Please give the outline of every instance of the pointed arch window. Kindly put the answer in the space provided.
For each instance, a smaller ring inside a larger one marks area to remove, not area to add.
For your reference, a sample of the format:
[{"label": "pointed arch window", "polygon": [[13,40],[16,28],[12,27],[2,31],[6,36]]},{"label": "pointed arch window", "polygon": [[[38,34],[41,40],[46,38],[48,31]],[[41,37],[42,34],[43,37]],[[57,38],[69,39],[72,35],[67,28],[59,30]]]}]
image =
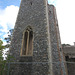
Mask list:
[{"label": "pointed arch window", "polygon": [[33,32],[31,27],[27,27],[27,28],[23,34],[22,49],[21,50],[21,56],[32,56],[33,52]]}]

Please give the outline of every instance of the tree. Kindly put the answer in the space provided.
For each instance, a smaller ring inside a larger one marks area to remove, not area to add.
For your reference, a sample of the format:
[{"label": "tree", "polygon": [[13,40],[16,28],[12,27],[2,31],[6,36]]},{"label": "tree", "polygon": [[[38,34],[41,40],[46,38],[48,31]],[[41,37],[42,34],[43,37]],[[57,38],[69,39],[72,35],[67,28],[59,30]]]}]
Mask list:
[{"label": "tree", "polygon": [[[8,37],[5,38],[5,39],[7,43],[8,44],[4,47],[9,48],[10,47],[11,39],[12,39],[13,31],[15,29],[10,29],[8,33],[7,32],[8,36]],[[14,57],[10,55],[9,50],[8,50],[6,54],[7,54],[6,60],[7,62],[11,62],[10,59],[13,58],[14,58]]]},{"label": "tree", "polygon": [[6,54],[7,56],[5,61],[3,58],[3,53],[4,49],[9,48],[11,42],[11,38],[13,33],[13,29],[11,29],[10,31],[9,29],[8,35],[9,36],[5,38],[5,39],[7,43],[7,45],[3,46],[3,42],[4,41],[0,40],[0,75],[5,75],[3,74],[7,72],[5,70],[7,69],[6,62],[9,62],[10,59],[13,58],[13,57],[9,55],[9,50]]},{"label": "tree", "polygon": [[0,62],[4,61],[3,60],[3,56],[2,58],[3,53],[3,49],[5,49],[5,46],[3,46],[3,42],[4,41],[0,40]]},{"label": "tree", "polygon": [[5,38],[5,39],[7,43],[6,47],[9,48],[11,41],[12,36],[13,34],[13,30],[15,29],[11,29],[10,31],[9,29],[8,35],[9,36]]},{"label": "tree", "polygon": [[7,45],[3,46],[3,42],[4,41],[0,40],[0,75],[4,75],[5,72],[6,74],[7,65],[6,67],[6,62],[10,62],[8,61],[13,57],[9,55],[9,51],[6,52],[7,58],[6,56],[6,60],[3,59],[3,53],[4,49],[9,48],[11,42],[11,38],[13,33],[13,29],[11,29],[10,31],[9,29],[8,35],[9,36],[5,38],[5,39],[7,43]]},{"label": "tree", "polygon": [[5,46],[3,46],[3,42],[4,41],[0,40],[0,75],[2,75],[4,71],[5,63],[4,65],[5,61],[3,59],[3,51],[5,48]]}]

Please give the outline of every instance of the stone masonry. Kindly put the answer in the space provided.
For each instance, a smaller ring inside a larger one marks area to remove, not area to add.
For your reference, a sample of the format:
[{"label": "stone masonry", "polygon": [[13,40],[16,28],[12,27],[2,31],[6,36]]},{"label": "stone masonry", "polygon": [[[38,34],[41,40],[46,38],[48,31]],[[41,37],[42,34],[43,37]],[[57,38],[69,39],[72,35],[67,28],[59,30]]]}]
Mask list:
[{"label": "stone masonry", "polygon": [[75,45],[67,45],[69,46],[64,46],[63,49],[65,60],[67,63],[66,62],[66,67],[68,74],[69,75],[75,75]]},{"label": "stone masonry", "polygon": [[[11,43],[10,50],[10,55],[14,57],[14,59],[10,59],[14,61],[11,65],[10,68],[10,75],[66,75],[65,67],[64,63],[61,63],[64,61],[62,53],[60,38],[58,25],[56,16],[55,7],[53,5],[49,5],[47,2],[47,0],[21,0],[21,3],[17,19],[14,29],[14,31]],[[27,55],[23,56],[21,54],[23,38],[23,34],[27,27],[31,27],[33,31],[33,43],[32,47],[33,45],[32,55],[30,56]]]}]

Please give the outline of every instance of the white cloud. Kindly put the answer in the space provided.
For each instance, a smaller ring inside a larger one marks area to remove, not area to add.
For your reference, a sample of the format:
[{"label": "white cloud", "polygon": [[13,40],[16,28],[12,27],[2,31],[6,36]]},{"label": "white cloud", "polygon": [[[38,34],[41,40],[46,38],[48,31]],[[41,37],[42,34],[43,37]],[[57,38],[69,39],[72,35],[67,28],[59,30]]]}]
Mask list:
[{"label": "white cloud", "polygon": [[[74,36],[75,28],[75,21],[74,23],[75,19],[74,20],[75,16],[75,4],[74,0],[49,0],[47,0],[51,3],[49,4],[54,3],[54,1],[56,2],[56,6],[58,21],[60,30],[61,38],[62,43],[66,43],[73,44],[74,41],[75,43],[75,34]],[[17,15],[19,8],[18,6],[10,5],[12,6],[8,6],[4,9],[0,9],[0,28],[2,25],[3,29],[0,29],[0,31],[4,32],[8,32],[8,26],[10,29],[14,27]],[[5,34],[4,36],[6,36]]]},{"label": "white cloud", "polygon": [[7,35],[9,34],[7,34],[3,35],[4,38],[9,36]]},{"label": "white cloud", "polygon": [[56,7],[58,20],[60,29],[61,39],[62,43],[66,43],[73,44],[74,41],[75,43],[75,33],[74,35],[75,29],[75,4],[74,0],[57,0]]},{"label": "white cloud", "polygon": [[8,6],[4,9],[0,9],[0,27],[2,27],[2,29],[0,29],[0,31],[4,32],[8,32],[8,28],[10,28],[10,29],[14,27],[17,15],[19,8],[18,6],[10,5],[12,6]]},{"label": "white cloud", "polygon": [[55,1],[56,0],[49,0],[51,3]]},{"label": "white cloud", "polygon": [[3,44],[4,46],[7,45],[7,42],[3,41]]}]

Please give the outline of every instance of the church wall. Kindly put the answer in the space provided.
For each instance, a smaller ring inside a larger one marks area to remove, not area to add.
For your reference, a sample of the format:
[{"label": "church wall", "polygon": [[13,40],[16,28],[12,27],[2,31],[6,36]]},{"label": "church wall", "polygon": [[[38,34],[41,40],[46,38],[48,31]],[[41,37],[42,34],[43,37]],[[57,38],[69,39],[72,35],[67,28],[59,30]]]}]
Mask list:
[{"label": "church wall", "polygon": [[[75,64],[74,61],[75,63],[75,58],[71,58],[69,57],[70,55],[65,54],[65,58],[66,64],[68,75],[75,75]],[[71,55],[73,55],[72,53]],[[64,53],[65,53],[65,52],[64,51]]]},{"label": "church wall", "polygon": [[[60,75],[65,75],[67,74],[63,73],[61,62],[60,60],[61,58],[59,47],[60,44],[59,44],[58,40],[60,40],[58,37],[57,33],[56,22],[55,9],[53,5],[50,5],[48,8],[47,0],[22,0],[21,3],[20,8],[17,19],[14,29],[14,31],[11,43],[10,50],[10,55],[14,57],[14,59],[10,59],[14,61],[14,65],[13,63],[10,67],[10,75],[57,75],[55,74]],[[30,55],[25,56],[23,55],[22,57],[21,53],[23,41],[23,34],[25,31],[27,27],[31,27],[33,31],[33,48],[32,55],[28,56]],[[49,9],[49,13],[48,11]],[[15,63],[16,61],[16,65]],[[64,65],[63,66],[64,68]]]},{"label": "church wall", "polygon": [[[50,68],[48,61],[49,63],[48,53],[49,47],[48,40],[49,42],[47,23],[46,9],[47,7],[46,8],[47,3],[46,0],[22,0],[20,8],[17,19],[14,30],[12,41],[10,49],[10,54],[14,56],[15,60],[14,61],[21,64],[19,65],[20,64],[15,64],[17,65],[13,68],[16,68],[10,71],[12,72],[9,74],[13,75],[11,74],[16,75],[36,75],[40,74],[41,75],[45,75],[50,74],[49,66]],[[20,56],[21,49],[22,45],[23,34],[24,30],[28,27],[26,26],[30,26],[33,30],[33,55],[31,56]],[[19,63],[22,62],[23,64]],[[12,69],[12,66],[11,67]]]},{"label": "church wall", "polygon": [[63,56],[62,52],[63,54],[61,47],[61,43],[60,36],[58,23],[56,14],[56,10],[54,6],[53,5],[49,5],[48,7],[49,9],[49,13],[48,11],[49,15],[49,26],[50,30],[49,28],[50,34],[51,41],[50,39],[51,43],[51,47],[52,57],[52,61],[53,65],[52,63],[53,67],[53,75],[57,75],[55,74],[60,75],[67,75],[66,72],[66,70],[63,62],[64,62]]}]

